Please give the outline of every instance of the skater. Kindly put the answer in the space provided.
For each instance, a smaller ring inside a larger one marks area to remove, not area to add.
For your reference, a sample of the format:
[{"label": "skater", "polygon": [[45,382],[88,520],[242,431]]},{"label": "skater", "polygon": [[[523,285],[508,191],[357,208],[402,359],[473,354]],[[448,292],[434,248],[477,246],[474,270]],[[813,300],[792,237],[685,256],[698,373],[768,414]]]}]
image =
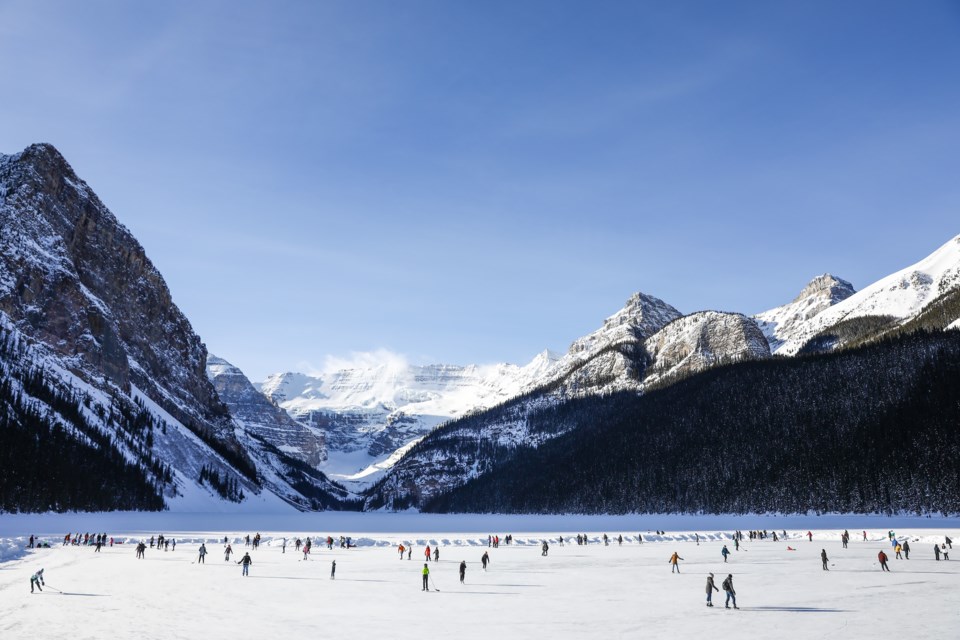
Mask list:
[{"label": "skater", "polygon": [[895,547],[895,558],[898,559],[903,559],[902,556],[902,546],[899,542]]},{"label": "skater", "polygon": [[734,537],[735,550],[738,551],[739,551],[740,544],[739,541],[739,537],[737,536]]},{"label": "skater", "polygon": [[935,559],[936,561],[940,561],[940,550],[939,546],[935,543],[934,548]]},{"label": "skater", "polygon": [[712,594],[714,591],[719,592],[719,589],[715,586],[714,581],[714,574],[709,572],[706,585],[706,606],[713,607],[712,600]]},{"label": "skater", "polygon": [[31,592],[32,594],[34,591],[34,585],[40,591],[42,592],[42,586],[45,585],[43,574],[44,570],[42,568],[31,576],[30,580]]},{"label": "skater", "polygon": [[428,580],[429,582],[429,575],[430,571],[427,563],[424,563],[422,574],[422,581],[423,585],[422,587],[422,591],[429,591]]},{"label": "skater", "polygon": [[427,545],[424,552],[426,561],[428,562],[430,561],[432,556],[431,553],[431,549],[429,545]]},{"label": "skater", "polygon": [[412,545],[408,548],[407,553],[407,557],[408,561],[412,559]]},{"label": "skater", "polygon": [[674,552],[668,561],[668,562],[672,564],[672,568],[671,573],[679,573],[679,569],[678,560],[684,560],[683,558],[679,557],[677,552]]},{"label": "skater", "polygon": [[465,574],[467,566],[465,560],[460,563],[459,567],[459,571],[460,583],[464,585],[465,578]]},{"label": "skater", "polygon": [[947,536],[945,536],[945,544],[948,549],[952,549],[952,539]]},{"label": "skater", "polygon": [[699,546],[699,535],[700,534],[696,533],[695,534],[696,545]]},{"label": "skater", "polygon": [[242,575],[248,577],[249,565],[253,563],[248,551],[237,564],[242,564]]},{"label": "skater", "polygon": [[728,562],[728,556],[730,553],[728,547],[724,545],[721,552],[722,555],[724,560],[724,564]]},{"label": "skater", "polygon": [[490,562],[490,558],[489,557],[488,552],[485,551],[482,557],[481,556],[482,567],[484,571],[486,571],[488,563]]},{"label": "skater", "polygon": [[201,544],[199,551],[198,563],[205,563],[205,555],[208,554],[204,543]]},{"label": "skater", "polygon": [[905,559],[909,560],[909,556],[910,550],[909,541],[905,540],[903,544],[903,550],[905,558]]},{"label": "skater", "polygon": [[825,549],[822,549],[821,553],[822,567],[823,571],[829,571],[828,564],[829,561]]},{"label": "skater", "polygon": [[807,536],[810,542],[812,542],[812,532],[810,531],[808,531]]},{"label": "skater", "polygon": [[437,545],[434,550],[434,561],[437,562],[439,561],[439,548]]},{"label": "skater", "polygon": [[619,536],[618,534],[618,546],[622,546],[623,542],[623,538],[621,533]]},{"label": "skater", "polygon": [[733,601],[733,608],[738,609],[736,602],[736,593],[733,584],[733,579],[732,574],[728,574],[727,578],[723,581],[722,586],[726,594],[726,599],[725,608],[729,609],[731,600]]},{"label": "skater", "polygon": [[29,543],[28,548],[34,548],[34,543],[35,539],[34,535],[31,535],[29,539]]},{"label": "skater", "polygon": [[230,561],[230,556],[233,552],[231,544],[227,544],[227,546],[225,549],[225,561],[228,562]]},{"label": "skater", "polygon": [[949,548],[948,550],[945,544],[944,544],[942,545],[941,546],[941,552],[945,561],[949,561]]},{"label": "skater", "polygon": [[398,545],[399,556],[402,561],[405,551],[405,547],[402,543]]},{"label": "skater", "polygon": [[545,539],[542,543],[542,556],[546,556],[548,555],[549,547],[548,543]]},{"label": "skater", "polygon": [[336,565],[336,560],[332,560],[331,568],[330,579],[333,580],[335,579]]},{"label": "skater", "polygon": [[144,555],[146,547],[143,541],[140,541],[136,548],[136,555],[137,559],[144,559]]},{"label": "skater", "polygon": [[863,534],[863,536],[862,540],[865,541],[867,541],[867,533],[864,529]]},{"label": "skater", "polygon": [[285,550],[287,545],[287,538],[283,538],[282,547],[282,553],[285,554]]},{"label": "skater", "polygon": [[883,571],[890,571],[887,565],[888,556],[881,550],[878,554],[878,560]]}]

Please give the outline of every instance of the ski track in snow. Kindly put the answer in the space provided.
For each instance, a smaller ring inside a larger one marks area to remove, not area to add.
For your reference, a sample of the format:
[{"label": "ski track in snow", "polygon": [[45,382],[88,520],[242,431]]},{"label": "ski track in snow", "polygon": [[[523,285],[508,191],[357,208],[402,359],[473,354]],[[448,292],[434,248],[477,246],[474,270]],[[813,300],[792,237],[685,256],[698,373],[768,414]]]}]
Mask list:
[{"label": "ski track in snow", "polygon": [[[673,637],[875,638],[879,637],[956,638],[960,627],[959,561],[934,561],[931,546],[960,531],[960,519],[851,516],[620,516],[437,516],[414,514],[325,514],[321,515],[109,514],[4,515],[0,520],[0,638],[23,638],[177,638],[232,639],[282,637],[407,638],[548,638]],[[65,531],[82,532],[97,525],[122,543],[96,554],[92,547],[61,546]],[[704,607],[706,572],[714,572],[717,586],[732,572],[741,611],[723,610],[724,592],[714,595],[715,608]],[[293,549],[295,537],[351,535],[358,548],[315,546],[308,561]],[[737,552],[730,538],[734,528],[788,529],[787,540],[745,540]],[[178,539],[176,552],[147,548],[145,560],[135,560],[135,542],[160,533]],[[426,595],[420,588],[425,544],[440,545],[440,562],[430,562],[433,591]],[[896,560],[886,536],[890,527],[912,543],[911,560]],[[42,566],[48,586],[42,594],[29,592],[29,576]],[[487,549],[487,533],[508,534],[513,526],[514,544]],[[51,549],[24,550],[30,532],[53,544]],[[264,538],[258,551],[245,546],[241,537],[259,531]],[[247,579],[235,562],[248,550],[254,561]],[[891,573],[880,572],[876,553],[883,548],[890,557]],[[676,550],[683,559],[680,574],[671,574],[668,558]],[[398,559],[396,544],[413,544],[413,560]],[[222,541],[225,534],[235,549],[234,559],[224,562]],[[579,546],[569,540],[579,532],[587,532],[591,544]],[[206,564],[196,564],[199,542],[207,542]],[[848,549],[843,549],[838,536],[845,527],[853,536]],[[820,549],[827,549],[831,571],[821,570]],[[466,583],[458,583],[459,561],[467,561]],[[492,562],[485,573],[479,557],[488,550]],[[540,555],[541,540],[552,541],[548,557]],[[726,565],[719,552],[724,544],[733,552]],[[332,560],[337,564],[336,580],[328,579]],[[556,537],[561,532],[568,543],[560,548]],[[649,528],[666,528],[665,535],[655,535]],[[610,546],[602,545],[602,533],[610,535]],[[287,554],[281,550],[283,536],[288,538]]]}]

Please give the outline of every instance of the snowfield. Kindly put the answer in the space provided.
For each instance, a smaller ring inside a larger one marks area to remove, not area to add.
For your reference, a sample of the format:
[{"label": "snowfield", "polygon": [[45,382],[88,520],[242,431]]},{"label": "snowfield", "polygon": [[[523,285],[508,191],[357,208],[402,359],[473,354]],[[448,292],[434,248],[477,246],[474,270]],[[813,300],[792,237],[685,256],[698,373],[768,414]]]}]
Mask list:
[{"label": "snowfield", "polygon": [[[633,517],[427,516],[412,514],[331,514],[303,517],[290,528],[292,517],[154,514],[0,516],[0,604],[0,637],[5,639],[170,638],[236,639],[255,638],[619,638],[775,637],[780,638],[957,638],[960,633],[960,549],[951,561],[934,561],[932,548],[947,535],[959,541],[960,522],[950,519],[841,517],[803,518],[637,516]],[[63,534],[96,522],[120,543],[95,554],[93,547],[62,546]],[[723,609],[723,592],[714,595],[715,608],[704,606],[706,573],[715,572],[717,587],[732,572],[740,611]],[[307,561],[292,548],[295,537],[351,535],[357,548],[315,546]],[[787,540],[745,540],[736,552],[730,536],[735,527],[788,530]],[[176,552],[147,548],[145,560],[135,559],[135,542],[160,533],[177,539]],[[433,591],[421,592],[424,545],[440,546],[440,560],[430,564]],[[887,540],[887,529],[898,526],[897,537],[911,541],[911,560],[896,560]],[[44,567],[47,586],[43,593],[30,594],[29,575]],[[514,535],[514,544],[487,549],[487,533]],[[50,549],[22,551],[31,532],[52,543]],[[256,552],[244,546],[243,536],[259,532],[264,540]],[[249,549],[254,563],[246,579],[236,561]],[[883,548],[890,557],[891,573],[880,572],[876,554]],[[230,525],[244,517],[252,528],[196,528],[197,524]],[[398,559],[397,544],[413,544],[413,559]],[[671,574],[668,558],[676,550],[682,558],[679,574]],[[223,536],[227,535],[236,553],[229,563],[223,558]],[[210,551],[205,564],[195,563],[200,542]],[[839,537],[844,527],[852,533],[849,548],[843,550]],[[831,571],[821,570],[820,549],[827,549]],[[591,543],[580,547],[570,538],[587,532]],[[467,561],[465,585],[458,582],[458,564]],[[483,551],[491,553],[489,571],[480,569]],[[805,523],[820,525],[809,542],[806,535]],[[720,552],[725,543],[733,554],[725,565]],[[550,540],[549,555],[541,555],[541,540]],[[336,580],[330,580],[331,562],[336,560]],[[267,531],[273,521],[288,529]],[[183,530],[157,528],[164,521]],[[655,535],[649,528],[667,528],[665,535]],[[602,545],[603,532],[611,536],[610,546]],[[681,531],[669,525],[693,525]]]}]

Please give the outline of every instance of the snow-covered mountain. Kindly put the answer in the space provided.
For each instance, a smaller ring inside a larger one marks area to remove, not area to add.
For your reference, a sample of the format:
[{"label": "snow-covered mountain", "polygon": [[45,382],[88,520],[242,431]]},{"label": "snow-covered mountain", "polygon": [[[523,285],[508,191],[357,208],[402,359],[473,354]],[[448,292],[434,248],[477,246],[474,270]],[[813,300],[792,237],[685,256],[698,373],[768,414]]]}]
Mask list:
[{"label": "snow-covered mountain", "polygon": [[552,407],[572,398],[621,392],[643,393],[647,386],[660,384],[724,363],[770,357],[768,344],[754,321],[740,314],[707,311],[683,316],[675,308],[648,294],[637,293],[596,331],[573,342],[568,352],[538,381],[525,387],[521,394],[496,407],[463,418],[435,430],[411,448],[368,493],[367,507],[400,509],[418,505],[440,493],[459,486],[493,468],[497,459],[522,446],[536,446],[567,433],[573,424],[562,420],[545,423],[542,416]]},{"label": "snow-covered mountain", "polygon": [[326,458],[317,466],[333,478],[358,489],[374,481],[399,458],[402,453],[439,424],[459,416],[504,402],[542,379],[556,366],[559,357],[545,350],[524,366],[507,364],[458,366],[444,364],[420,366],[398,363],[362,368],[343,369],[313,376],[300,373],[284,373],[271,376],[258,386],[262,393],[298,421],[323,434]]},{"label": "snow-covered mountain", "polygon": [[850,284],[827,275],[817,278],[790,304],[758,314],[756,318],[770,341],[771,348],[777,355],[794,355],[803,349],[823,351],[833,349],[890,333],[931,312],[943,317],[928,320],[925,325],[942,329],[957,320],[956,298],[960,289],[960,234],[919,262],[894,273],[854,293]]},{"label": "snow-covered mountain", "polygon": [[[58,444],[81,464],[97,462],[103,474],[129,475],[145,489],[118,507],[155,508],[165,502],[171,509],[217,509],[227,500],[281,509],[285,503],[330,504],[321,481],[307,483],[301,492],[279,473],[284,470],[283,455],[233,420],[206,374],[207,353],[204,344],[175,304],[164,281],[139,244],[52,146],[38,143],[17,154],[0,156],[0,315],[6,342],[16,347],[4,349],[3,379],[20,386],[21,395],[11,395],[3,417],[20,425],[29,421],[72,434],[69,442],[62,441],[60,431],[50,432],[48,445]],[[58,502],[62,508],[77,508],[69,502]]]},{"label": "snow-covered mountain", "polygon": [[855,291],[851,284],[830,274],[824,274],[816,277],[802,289],[798,296],[788,304],[757,314],[754,318],[767,338],[771,350],[775,355],[789,343],[793,344],[797,342],[800,335],[807,331],[811,320],[823,311],[853,295]]}]

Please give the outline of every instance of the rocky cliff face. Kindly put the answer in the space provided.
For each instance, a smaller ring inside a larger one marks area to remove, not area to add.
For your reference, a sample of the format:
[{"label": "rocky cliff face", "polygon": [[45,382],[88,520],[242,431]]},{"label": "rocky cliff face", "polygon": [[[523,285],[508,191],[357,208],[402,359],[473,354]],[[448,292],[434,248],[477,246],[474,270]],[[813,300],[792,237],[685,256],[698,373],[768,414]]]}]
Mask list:
[{"label": "rocky cliff face", "polygon": [[294,420],[282,409],[257,390],[241,370],[224,360],[210,354],[207,359],[207,373],[220,398],[227,406],[234,419],[248,432],[275,446],[292,457],[315,467],[326,459],[326,451],[322,434]]},{"label": "rocky cliff face", "polygon": [[771,354],[766,338],[754,321],[741,314],[706,311],[688,315],[673,321],[647,340],[644,345],[651,363],[645,372],[644,387],[662,384],[703,371],[714,366],[747,360],[768,359]]},{"label": "rocky cliff face", "polygon": [[165,282],[134,237],[124,228],[53,147],[41,143],[0,161],[0,182],[3,186],[0,224],[0,307],[20,330],[46,344],[77,369],[104,377],[128,393],[132,384],[142,390],[179,421],[219,441],[241,458],[243,453],[233,434],[229,416],[205,374],[206,348],[174,303]]}]

